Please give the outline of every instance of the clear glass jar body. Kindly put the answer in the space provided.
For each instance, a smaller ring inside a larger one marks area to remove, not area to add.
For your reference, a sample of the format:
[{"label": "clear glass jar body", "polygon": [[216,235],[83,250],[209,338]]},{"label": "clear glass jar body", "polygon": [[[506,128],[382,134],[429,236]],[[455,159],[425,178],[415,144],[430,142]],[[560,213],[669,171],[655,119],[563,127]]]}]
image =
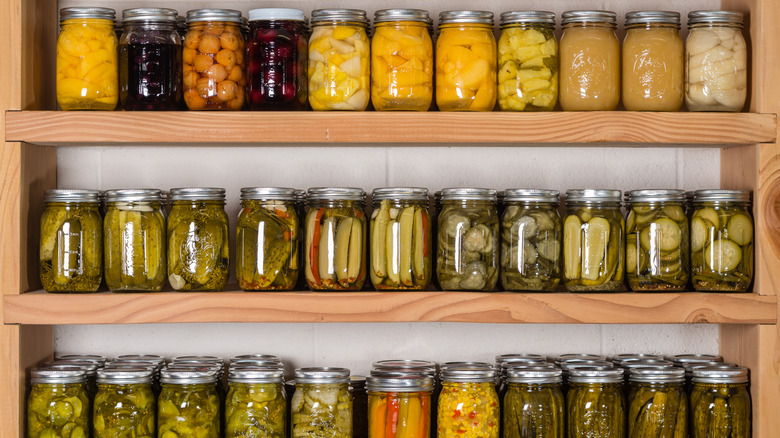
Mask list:
[{"label": "clear glass jar body", "polygon": [[622,55],[622,99],[625,109],[631,111],[679,111],[683,102],[684,66],[684,55],[683,42],[679,35],[679,26],[670,24],[648,24],[629,27],[623,42]]},{"label": "clear glass jar body", "polygon": [[563,246],[564,284],[569,291],[613,291],[622,288],[624,275],[625,221],[620,210],[620,202],[567,202],[563,230]]},{"label": "clear glass jar body", "polygon": [[397,438],[428,437],[430,432],[431,408],[431,391],[411,392],[399,392],[369,391],[368,398],[368,438]]},{"label": "clear glass jar body", "polygon": [[685,66],[686,70],[685,97],[686,107],[691,111],[714,111],[737,112],[743,109],[747,95],[747,49],[741,26],[722,24],[698,24],[690,27],[685,46]]},{"label": "clear glass jar body", "polygon": [[503,27],[498,43],[498,104],[501,111],[553,111],[558,99],[559,73],[558,43],[553,33],[554,26],[535,23],[518,23]]},{"label": "clear glass jar body", "polygon": [[440,33],[437,40],[435,53],[436,73],[435,80],[437,105],[440,111],[492,111],[496,104],[497,94],[496,78],[497,70],[497,47],[492,25],[476,23],[449,23],[440,26]]},{"label": "clear glass jar body", "polygon": [[126,384],[110,384],[100,383],[95,397],[93,417],[93,438],[111,438],[133,434],[139,437],[154,437],[156,432],[156,399],[152,391],[150,383]]},{"label": "clear glass jar body", "polygon": [[312,110],[341,110],[362,111],[367,108],[370,96],[370,44],[364,24],[353,22],[320,22],[312,25],[312,32],[309,40],[308,55],[308,99]]},{"label": "clear glass jar body", "polygon": [[531,384],[527,383],[514,383],[510,382],[503,400],[503,422],[502,429],[504,438],[525,438],[531,436],[542,436],[546,438],[565,438],[565,403],[560,383]]},{"label": "clear glass jar body", "polygon": [[348,389],[348,383],[317,384],[309,383],[296,383],[296,389],[292,399],[291,436],[307,436],[315,438],[349,438],[353,437],[352,424],[352,399]]},{"label": "clear glass jar body", "polygon": [[653,436],[684,437],[688,436],[688,400],[683,387],[683,382],[675,383],[667,383],[631,382],[628,397],[628,436]]},{"label": "clear glass jar body", "polygon": [[30,392],[27,398],[27,438],[44,438],[55,437],[86,438],[90,436],[89,419],[90,405],[84,383],[32,383]]},{"label": "clear glass jar body", "polygon": [[690,428],[690,438],[710,438],[720,436],[728,436],[734,438],[746,438],[751,437],[751,400],[746,383],[706,383],[694,382],[690,401],[691,417]]},{"label": "clear glass jar body", "polygon": [[433,97],[433,87],[434,61],[433,46],[428,23],[412,21],[377,22],[371,42],[371,99],[374,109],[378,111],[397,110],[426,111],[430,108]]},{"label": "clear glass jar body", "polygon": [[498,438],[500,420],[499,401],[494,382],[459,382],[443,381],[441,393],[438,400],[437,425],[438,429],[437,438],[464,438],[469,437]]},{"label": "clear glass jar body", "polygon": [[238,438],[250,436],[264,436],[276,438],[283,438],[287,437],[286,430],[287,400],[282,383],[256,383],[230,382],[225,405],[225,438]]},{"label": "clear glass jar body", "polygon": [[163,383],[158,400],[158,429],[157,436],[163,438],[168,432],[175,433],[171,436],[187,436],[207,438],[220,438],[221,434],[220,409],[220,401],[216,384],[212,383],[188,384],[181,384]]},{"label": "clear glass jar body", "polygon": [[179,109],[182,99],[182,48],[181,39],[176,29],[176,23],[149,23],[125,23],[124,30],[119,42],[119,79],[121,108],[130,111],[153,110],[158,111],[171,111]]},{"label": "clear glass jar body", "polygon": [[588,438],[592,437],[607,438],[621,438],[626,436],[626,408],[621,383],[592,383],[570,382],[570,387],[567,393],[567,406],[568,438]]},{"label": "clear glass jar body", "polygon": [[611,111],[616,109],[620,100],[620,69],[620,45],[615,33],[614,25],[594,23],[572,23],[564,26],[564,32],[561,38],[559,51],[560,63],[560,93],[559,100],[563,111]]},{"label": "clear glass jar body", "polygon": [[752,280],[754,267],[753,219],[747,204],[738,202],[713,202],[696,202],[691,220],[691,275],[694,289],[698,291],[720,291],[743,292],[747,290]]}]

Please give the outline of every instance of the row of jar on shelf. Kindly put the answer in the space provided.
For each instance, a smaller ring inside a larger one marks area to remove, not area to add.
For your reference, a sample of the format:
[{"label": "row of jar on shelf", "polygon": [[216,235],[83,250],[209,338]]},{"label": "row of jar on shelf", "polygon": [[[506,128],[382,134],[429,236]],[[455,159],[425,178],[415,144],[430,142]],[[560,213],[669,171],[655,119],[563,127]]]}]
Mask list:
[{"label": "row of jar on shelf", "polygon": [[[444,438],[477,436],[514,438],[539,437],[564,438],[646,436],[650,430],[655,435],[712,438],[712,429],[728,428],[733,438],[750,437],[751,407],[748,370],[707,355],[678,355],[671,362],[654,355],[620,355],[609,361],[600,355],[572,354],[552,359],[533,354],[497,355],[495,367],[483,362],[449,362],[437,366],[434,362],[415,360],[386,360],[374,362],[368,378],[350,376],[350,369],[329,367],[297,368],[294,381],[284,382],[282,361],[271,355],[247,355],[231,359],[226,373],[222,359],[214,356],[188,356],[174,359],[168,364],[160,356],[124,356],[103,366],[92,357],[55,361],[32,371],[27,407],[28,438],[42,438],[50,436],[86,437],[91,428],[94,438],[117,437],[132,430],[137,437],[195,436],[232,438],[253,436],[294,437]],[[227,386],[220,384],[227,373]]]},{"label": "row of jar on shelf", "polygon": [[115,10],[106,8],[66,8],[60,11],[62,29],[57,43],[57,101],[62,110],[113,110],[117,107],[127,110],[304,110],[366,110],[371,102],[374,109],[426,111],[435,106],[442,111],[492,111],[496,106],[503,111],[552,111],[558,102],[565,111],[616,110],[621,100],[628,111],[679,111],[684,100],[689,111],[741,111],[746,99],[747,53],[741,13],[728,11],[693,11],[688,16],[689,34],[685,46],[679,34],[680,13],[665,11],[637,11],[626,14],[626,35],[622,49],[615,32],[617,20],[615,12],[594,10],[567,11],[560,16],[563,29],[560,46],[553,33],[556,22],[555,13],[543,11],[512,11],[501,14],[501,35],[497,42],[493,34],[494,13],[486,11],[445,11],[439,15],[439,33],[434,50],[432,21],[427,10],[391,9],[375,11],[373,38],[368,37],[369,21],[363,9],[323,9],[312,11],[310,32],[302,11],[294,9],[250,9],[248,31],[244,36],[241,11],[222,9],[203,9],[187,11],[187,30],[182,38],[177,30],[177,10],[158,8],[136,8],[123,11],[123,31],[118,41],[114,29]]}]

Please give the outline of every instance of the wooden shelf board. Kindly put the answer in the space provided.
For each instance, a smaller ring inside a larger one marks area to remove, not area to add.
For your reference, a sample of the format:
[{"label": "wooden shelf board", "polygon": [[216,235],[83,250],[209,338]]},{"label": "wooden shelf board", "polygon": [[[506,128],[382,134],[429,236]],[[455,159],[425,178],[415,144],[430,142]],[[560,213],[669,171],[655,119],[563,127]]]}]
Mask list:
[{"label": "wooden shelf board", "polygon": [[260,144],[269,143],[290,144],[313,143],[371,145],[393,143],[416,144],[546,144],[620,143],[639,144],[681,144],[722,146],[774,142],[777,135],[776,114],[736,113],[580,112],[507,113],[503,112],[478,113],[416,112],[79,112],[44,111],[7,111],[6,116],[6,141],[58,146],[132,144]]},{"label": "wooden shelf board", "polygon": [[6,324],[44,325],[65,324],[240,322],[415,322],[537,323],[707,323],[742,324],[777,324],[777,297],[754,294],[687,293],[617,293],[572,294],[568,293],[380,292],[253,292],[231,291],[207,293],[103,293],[79,295],[53,294],[38,291],[19,295],[4,295],[4,319]]}]

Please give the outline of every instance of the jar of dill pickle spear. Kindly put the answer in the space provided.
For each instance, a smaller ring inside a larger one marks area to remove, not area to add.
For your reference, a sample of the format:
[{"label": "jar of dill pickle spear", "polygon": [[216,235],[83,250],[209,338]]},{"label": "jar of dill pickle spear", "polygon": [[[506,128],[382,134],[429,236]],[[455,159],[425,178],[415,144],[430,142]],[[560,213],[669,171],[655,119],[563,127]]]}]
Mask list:
[{"label": "jar of dill pickle spear", "polygon": [[253,436],[286,437],[286,397],[283,385],[283,370],[279,368],[263,367],[240,367],[230,370],[228,377],[229,388],[225,404],[225,438],[237,438]]},{"label": "jar of dill pickle spear", "polygon": [[569,389],[567,395],[567,406],[568,438],[587,438],[591,437],[608,438],[621,438],[626,436],[625,426],[627,413],[622,389],[623,379],[623,370],[618,368],[602,369],[584,367],[569,370]]},{"label": "jar of dill pickle spear", "polygon": [[67,367],[59,369],[35,369],[31,371],[31,389],[27,399],[27,438],[47,438],[61,436],[68,436],[72,438],[86,438],[90,436],[89,421],[89,401],[85,387],[85,371],[78,367]]},{"label": "jar of dill pickle spear", "polygon": [[352,398],[349,392],[349,381],[350,371],[344,368],[322,367],[312,367],[295,369],[295,377],[296,387],[292,400],[291,436],[302,436],[344,438],[349,438],[353,437]]},{"label": "jar of dill pickle spear", "polygon": [[500,421],[499,400],[495,388],[496,371],[489,366],[469,365],[444,366],[441,371],[442,390],[438,401],[437,422],[437,438],[477,436],[487,438],[498,438]]},{"label": "jar of dill pickle spear", "polygon": [[98,371],[98,392],[95,398],[93,418],[93,438],[109,438],[132,434],[139,437],[153,437],[156,430],[156,399],[151,388],[152,374],[150,370],[142,368],[125,368],[123,369],[104,369]]},{"label": "jar of dill pickle spear", "polygon": [[162,389],[158,399],[158,436],[195,436],[205,438],[220,438],[220,403],[217,388],[217,376],[215,372],[210,370],[176,369],[163,369],[161,373],[161,379]]},{"label": "jar of dill pickle spear", "polygon": [[685,370],[678,367],[671,367],[663,369],[658,369],[654,368],[635,368],[630,370],[629,378],[630,386],[628,400],[629,410],[627,431],[629,436],[654,436],[683,437],[687,436],[688,427],[688,400],[683,386]]},{"label": "jar of dill pickle spear", "polygon": [[522,438],[530,436],[539,436],[555,438],[563,438],[565,434],[565,403],[561,388],[561,369],[516,369],[509,368],[507,372],[508,389],[503,402],[503,437],[508,438]]},{"label": "jar of dill pickle spear", "polygon": [[733,438],[746,438],[751,437],[751,400],[748,390],[748,369],[739,367],[704,367],[693,370],[693,388],[690,401],[691,415],[690,433],[691,438],[710,438],[720,436],[727,436]]},{"label": "jar of dill pickle spear", "polygon": [[434,386],[432,377],[421,374],[401,374],[397,376],[370,376],[366,378],[368,394],[368,438],[389,438],[428,437],[431,417],[431,394]]}]

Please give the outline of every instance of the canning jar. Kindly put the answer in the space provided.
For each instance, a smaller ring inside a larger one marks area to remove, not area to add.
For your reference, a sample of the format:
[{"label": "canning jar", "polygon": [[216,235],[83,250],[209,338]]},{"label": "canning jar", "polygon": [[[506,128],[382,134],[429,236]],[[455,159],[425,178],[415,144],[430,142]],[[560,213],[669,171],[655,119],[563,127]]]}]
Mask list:
[{"label": "canning jar", "polygon": [[225,190],[221,188],[173,188],[171,192],[172,207],[167,226],[168,256],[167,261],[168,280],[175,291],[219,291],[225,286],[229,273],[228,219],[224,209],[225,199]]},{"label": "canning jar", "polygon": [[370,376],[366,379],[368,394],[368,438],[425,438],[429,436],[431,413],[431,396],[433,389],[433,378],[420,374],[407,374],[396,376]]},{"label": "canning jar", "polygon": [[306,240],[305,255],[307,283],[312,290],[360,290],[364,286],[366,270],[365,260],[366,232],[367,227],[364,209],[364,194],[361,188],[337,188],[310,188],[307,197],[309,209],[306,219]]},{"label": "canning jar", "polygon": [[163,369],[161,373],[162,389],[158,399],[158,436],[163,438],[167,434],[173,436],[195,436],[203,438],[220,438],[220,402],[217,390],[217,376],[215,372],[210,370],[186,369]]},{"label": "canning jar", "polygon": [[464,364],[443,367],[441,371],[442,390],[438,402],[437,423],[438,429],[437,438],[464,438],[469,437],[498,438],[500,420],[498,396],[495,389],[496,372],[489,366],[468,365]]},{"label": "canning jar", "polygon": [[555,13],[545,11],[512,11],[501,13],[501,36],[498,42],[498,104],[501,111],[552,111],[557,103],[559,74],[558,43],[553,33],[555,25]]},{"label": "canning jar", "polygon": [[299,219],[295,207],[294,189],[286,188],[241,188],[241,209],[238,216],[236,232],[236,274],[240,287],[244,290],[290,290],[294,288],[298,279],[299,261]]},{"label": "canning jar", "polygon": [[89,419],[89,401],[85,388],[85,371],[78,367],[67,367],[59,369],[32,369],[31,374],[31,389],[27,399],[27,438],[45,438],[61,436],[67,436],[71,438],[86,438],[90,436]]},{"label": "canning jar", "polygon": [[684,192],[680,190],[635,190],[628,193],[629,211],[626,223],[626,270],[629,287],[634,291],[685,291],[690,275],[689,231],[688,222],[684,209]]},{"label": "canning jar", "polygon": [[526,369],[510,368],[507,372],[508,389],[503,401],[503,417],[502,422],[503,438],[523,438],[531,436],[542,436],[546,438],[565,438],[565,423],[564,419],[565,403],[561,388],[561,369]]},{"label": "canning jar", "polygon": [[626,419],[627,414],[622,386],[623,378],[623,370],[618,368],[600,369],[596,367],[583,367],[569,370],[569,389],[567,395],[567,408],[568,438],[587,438],[591,437],[608,438],[620,438],[625,437]]},{"label": "canning jar", "polygon": [[690,432],[691,438],[711,438],[717,436],[728,436],[734,438],[747,438],[751,436],[751,400],[748,390],[748,369],[740,367],[720,367],[716,366],[699,368],[693,371],[693,388],[690,400],[691,417]]},{"label": "canning jar", "polygon": [[731,190],[698,190],[695,195],[694,204],[694,213],[691,219],[691,271],[693,286],[697,291],[721,291],[742,292],[747,290],[752,280],[754,264],[753,259],[753,221],[750,212],[750,192]]},{"label": "canning jar", "polygon": [[616,109],[620,100],[620,44],[615,34],[616,22],[616,13],[609,11],[567,11],[562,14],[563,33],[560,43],[560,103],[563,111],[611,111]]},{"label": "canning jar", "polygon": [[247,86],[246,93],[249,110],[308,110],[307,49],[308,44],[306,24],[303,12],[297,9],[265,8],[249,10],[250,27],[249,38],[247,42]]},{"label": "canning jar", "polygon": [[245,41],[241,29],[241,12],[229,9],[198,9],[187,11],[187,32],[183,41],[182,56],[182,82],[185,102],[189,110],[241,110],[244,105],[246,80],[245,75]]},{"label": "canning jar", "polygon": [[102,369],[97,362],[87,360],[69,359],[56,359],[47,363],[44,367],[54,369],[62,369],[62,367],[78,367],[84,370],[85,374],[85,385],[88,398],[91,402],[97,392],[97,373],[98,369]]},{"label": "canning jar", "polygon": [[431,253],[432,242],[428,209],[428,190],[424,188],[378,188],[373,191],[372,200],[374,208],[371,219],[371,280],[377,290],[425,289],[428,285],[432,274]]},{"label": "canning jar", "polygon": [[303,436],[341,438],[349,438],[353,437],[352,424],[352,399],[349,393],[349,370],[344,368],[324,367],[312,367],[295,369],[295,382],[296,386],[292,401],[291,436]]},{"label": "canning jar", "polygon": [[496,102],[497,46],[493,31],[493,13],[485,11],[447,11],[439,13],[439,36],[437,40],[435,53],[436,71],[435,81],[436,87],[436,102],[440,111],[492,111]]},{"label": "canning jar", "polygon": [[107,191],[107,212],[104,221],[104,259],[106,284],[111,291],[160,291],[165,283],[166,276],[166,228],[160,202],[160,191],[156,189],[125,189]]},{"label": "canning jar", "polygon": [[312,11],[311,22],[312,29],[308,49],[308,99],[312,110],[343,110],[364,111],[368,106],[370,94],[370,45],[367,33],[369,22],[365,11],[354,9],[318,9]]},{"label": "canning jar", "polygon": [[630,370],[629,378],[630,386],[628,401],[629,411],[627,434],[633,437],[646,436],[687,437],[688,401],[683,387],[685,370],[676,366],[664,369],[646,368],[635,368]]},{"label": "canning jar", "polygon": [[562,221],[558,212],[559,192],[554,190],[508,189],[505,196],[505,206],[501,224],[501,285],[506,290],[554,291],[560,282],[561,268]]},{"label": "canning jar", "polygon": [[402,110],[427,111],[431,105],[433,97],[433,61],[432,25],[428,11],[416,9],[383,9],[375,12],[374,20],[375,26],[371,44],[371,101],[376,111]]},{"label": "canning jar", "polygon": [[182,46],[181,39],[177,31],[177,10],[163,8],[136,8],[123,10],[123,32],[119,42],[119,79],[121,107],[126,110],[142,110],[171,111],[179,109],[182,98]]},{"label": "canning jar", "polygon": [[153,437],[156,430],[156,399],[152,391],[152,371],[142,368],[125,368],[123,369],[102,369],[97,372],[98,392],[95,398],[93,418],[93,438],[110,438],[132,434],[139,437]]},{"label": "canning jar", "polygon": [[255,436],[263,436],[281,438],[286,437],[286,397],[283,385],[283,370],[279,368],[251,366],[247,368],[243,366],[229,371],[228,380],[229,387],[225,404],[225,438],[235,438]]},{"label": "canning jar", "polygon": [[719,111],[736,112],[741,111],[744,106],[747,94],[747,46],[742,33],[743,23],[743,16],[741,12],[723,11],[693,11],[688,14],[688,24],[689,32],[686,42],[685,66],[686,70],[685,95],[686,107],[691,111]]},{"label": "canning jar", "polygon": [[45,191],[44,200],[44,210],[41,220],[39,254],[39,276],[44,289],[48,292],[96,292],[100,286],[102,275],[103,249],[102,223],[98,207],[98,190],[73,190],[53,189]]},{"label": "canning jar", "polygon": [[353,375],[350,377],[349,390],[353,403],[353,436],[358,437],[362,436],[367,438],[368,434],[368,396],[366,388],[366,377]]},{"label": "canning jar", "polygon": [[115,10],[107,8],[83,7],[60,9],[60,32],[57,39],[56,54],[56,90],[57,102],[61,110],[114,110],[119,99],[117,46],[118,42],[115,32]]}]

